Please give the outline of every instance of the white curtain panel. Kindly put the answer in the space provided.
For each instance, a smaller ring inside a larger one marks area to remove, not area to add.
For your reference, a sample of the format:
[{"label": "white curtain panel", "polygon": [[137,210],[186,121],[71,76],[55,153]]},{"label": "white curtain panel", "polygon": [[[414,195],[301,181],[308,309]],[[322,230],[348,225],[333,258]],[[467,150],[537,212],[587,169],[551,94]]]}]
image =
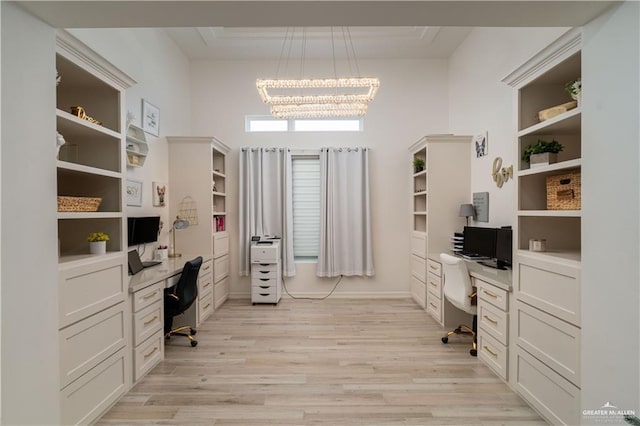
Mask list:
[{"label": "white curtain panel", "polygon": [[321,223],[320,246],[317,269],[317,275],[322,277],[374,275],[371,226],[370,197],[369,162],[367,148],[323,148],[320,155],[321,177]]},{"label": "white curtain panel", "polygon": [[240,152],[239,177],[240,270],[240,275],[250,275],[250,240],[252,236],[277,236],[281,238],[281,247],[284,276],[295,276],[295,266],[293,252],[292,164],[290,149],[266,148],[243,148]]}]

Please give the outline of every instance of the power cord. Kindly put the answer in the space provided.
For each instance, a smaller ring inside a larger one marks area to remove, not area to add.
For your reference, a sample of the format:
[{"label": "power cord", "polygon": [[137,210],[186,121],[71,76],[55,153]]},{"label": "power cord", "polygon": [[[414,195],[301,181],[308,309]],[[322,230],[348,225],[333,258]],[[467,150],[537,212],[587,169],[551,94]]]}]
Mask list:
[{"label": "power cord", "polygon": [[283,286],[287,295],[291,297],[292,299],[301,300],[322,300],[326,299],[333,294],[343,277],[343,275],[340,275],[340,276],[330,293],[325,296],[319,298],[309,297],[296,297],[294,296],[288,291],[284,277],[280,278],[282,279]]}]

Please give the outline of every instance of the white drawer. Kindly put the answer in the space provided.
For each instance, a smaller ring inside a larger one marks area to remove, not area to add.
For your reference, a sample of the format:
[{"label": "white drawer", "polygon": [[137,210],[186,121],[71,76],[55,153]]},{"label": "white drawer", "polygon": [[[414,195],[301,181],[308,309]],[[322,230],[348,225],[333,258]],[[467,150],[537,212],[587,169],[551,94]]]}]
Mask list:
[{"label": "white drawer", "polygon": [[504,345],[492,337],[483,330],[479,330],[477,338],[478,357],[483,361],[503,379],[507,381],[508,365],[508,348]]},{"label": "white drawer", "polygon": [[87,317],[115,304],[125,300],[127,289],[125,283],[126,274],[124,257],[113,257],[99,262],[91,262],[81,266],[67,268],[63,266],[59,273],[59,327],[61,328]]},{"label": "white drawer", "polygon": [[278,267],[278,263],[252,263],[251,265],[251,269],[252,273],[257,270],[264,271],[273,271],[273,272],[277,271]]},{"label": "white drawer", "polygon": [[218,232],[213,234],[213,257],[216,258],[220,257],[226,254],[228,254],[229,250],[229,235],[227,231],[223,232]]},{"label": "white drawer", "polygon": [[524,256],[519,256],[519,262],[517,266],[516,293],[517,298],[575,325],[580,326],[581,317],[580,306],[581,302],[580,279],[580,268]]},{"label": "white drawer", "polygon": [[227,299],[229,295],[229,278],[227,277],[222,280],[216,283],[215,282],[214,295],[215,301],[214,305],[214,309],[219,308]]},{"label": "white drawer", "polygon": [[133,318],[134,342],[134,346],[136,346],[143,342],[158,331],[163,331],[163,301],[159,301],[134,314]]},{"label": "white drawer", "polygon": [[422,258],[427,258],[427,239],[425,233],[417,232],[413,231],[411,238],[411,250],[412,254]]},{"label": "white drawer", "polygon": [[272,278],[274,279],[277,278],[277,271],[271,270],[254,269],[252,268],[252,269],[251,275],[252,279]]},{"label": "white drawer", "polygon": [[60,423],[65,425],[86,424],[91,424],[109,407],[127,391],[127,384],[130,380],[130,357],[126,348],[122,348],[90,371],[69,385],[60,392],[61,406],[61,416]]},{"label": "white drawer", "polygon": [[78,378],[103,361],[125,345],[126,341],[125,316],[124,303],[119,304],[59,331],[61,388],[65,386]]},{"label": "white drawer", "polygon": [[435,318],[438,323],[442,324],[442,300],[434,295],[430,292],[428,292],[427,299],[427,311]]},{"label": "white drawer", "polygon": [[534,357],[522,349],[516,348],[517,353],[516,364],[516,389],[526,401],[539,411],[551,424],[560,424],[577,425],[581,423],[580,412],[580,390]]},{"label": "white drawer", "polygon": [[163,300],[164,281],[160,281],[162,282],[157,283],[138,291],[134,293],[133,306],[133,311],[136,312],[150,305]]},{"label": "white drawer", "polygon": [[198,302],[198,324],[205,320],[210,316],[214,309],[214,304],[213,291],[210,291],[202,296],[202,297]]},{"label": "white drawer", "polygon": [[210,273],[205,275],[198,278],[198,294],[199,296],[211,291],[212,291],[213,287],[213,275]]},{"label": "white drawer", "polygon": [[483,299],[479,299],[477,307],[478,327],[481,328],[504,345],[508,345],[508,314],[487,302]]},{"label": "white drawer", "polygon": [[252,303],[278,303],[276,289],[272,288],[264,289],[256,287],[252,287],[252,295],[251,299]]},{"label": "white drawer", "polygon": [[415,255],[412,255],[411,258],[411,274],[421,281],[426,282],[426,260]]},{"label": "white drawer", "polygon": [[441,263],[437,262],[432,259],[428,259],[428,271],[433,273],[438,276],[442,276],[442,270]]},{"label": "white drawer", "polygon": [[548,314],[518,301],[517,306],[517,344],[577,386],[580,386],[580,329]]},{"label": "white drawer", "polygon": [[476,286],[478,299],[483,300],[492,305],[503,311],[508,311],[508,294],[506,291],[477,279],[474,279],[472,283]]},{"label": "white drawer", "polygon": [[274,287],[278,284],[278,280],[274,278],[252,278],[251,283],[252,281],[252,287]]},{"label": "white drawer", "polygon": [[213,273],[212,272],[213,263],[212,260],[208,260],[204,262],[203,262],[199,271],[199,275],[198,276],[199,278],[207,274]]},{"label": "white drawer", "polygon": [[427,289],[439,297],[442,297],[442,292],[441,277],[431,272],[429,272],[427,276]]},{"label": "white drawer", "polygon": [[216,259],[214,259],[214,282],[218,282],[229,274],[229,255],[224,256]]},{"label": "white drawer", "polygon": [[425,284],[414,276],[411,276],[411,293],[415,301],[424,309],[426,308],[426,289]]},{"label": "white drawer", "polygon": [[134,352],[134,382],[140,380],[143,376],[163,359],[164,355],[164,335],[163,331],[159,331],[133,350]]}]

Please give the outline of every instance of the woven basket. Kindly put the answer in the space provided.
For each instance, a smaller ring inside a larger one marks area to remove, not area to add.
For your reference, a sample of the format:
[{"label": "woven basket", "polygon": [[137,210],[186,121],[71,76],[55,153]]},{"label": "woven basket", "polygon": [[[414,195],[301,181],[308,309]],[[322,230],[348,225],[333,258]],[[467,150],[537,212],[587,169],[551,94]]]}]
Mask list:
[{"label": "woven basket", "polygon": [[581,210],[581,175],[580,171],[576,171],[560,175],[546,177],[547,205],[548,210]]},{"label": "woven basket", "polygon": [[57,197],[58,212],[96,212],[98,209],[102,201],[102,198],[94,197],[82,197],[62,196]]}]

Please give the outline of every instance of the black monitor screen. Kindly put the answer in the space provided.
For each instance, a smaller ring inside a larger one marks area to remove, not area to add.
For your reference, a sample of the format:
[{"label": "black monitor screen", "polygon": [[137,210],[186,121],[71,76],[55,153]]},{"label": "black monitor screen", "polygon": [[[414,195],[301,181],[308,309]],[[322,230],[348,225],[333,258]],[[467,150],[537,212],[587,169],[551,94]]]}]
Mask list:
[{"label": "black monitor screen", "polygon": [[463,253],[476,255],[491,258],[495,258],[496,246],[496,228],[470,227],[464,227],[464,236]]},{"label": "black monitor screen", "polygon": [[160,216],[152,216],[150,217],[128,217],[128,246],[132,246],[142,244],[149,243],[157,241],[160,222]]},{"label": "black monitor screen", "polygon": [[512,264],[512,229],[508,228],[497,228],[496,251],[496,259],[500,262],[504,262],[508,264]]}]

